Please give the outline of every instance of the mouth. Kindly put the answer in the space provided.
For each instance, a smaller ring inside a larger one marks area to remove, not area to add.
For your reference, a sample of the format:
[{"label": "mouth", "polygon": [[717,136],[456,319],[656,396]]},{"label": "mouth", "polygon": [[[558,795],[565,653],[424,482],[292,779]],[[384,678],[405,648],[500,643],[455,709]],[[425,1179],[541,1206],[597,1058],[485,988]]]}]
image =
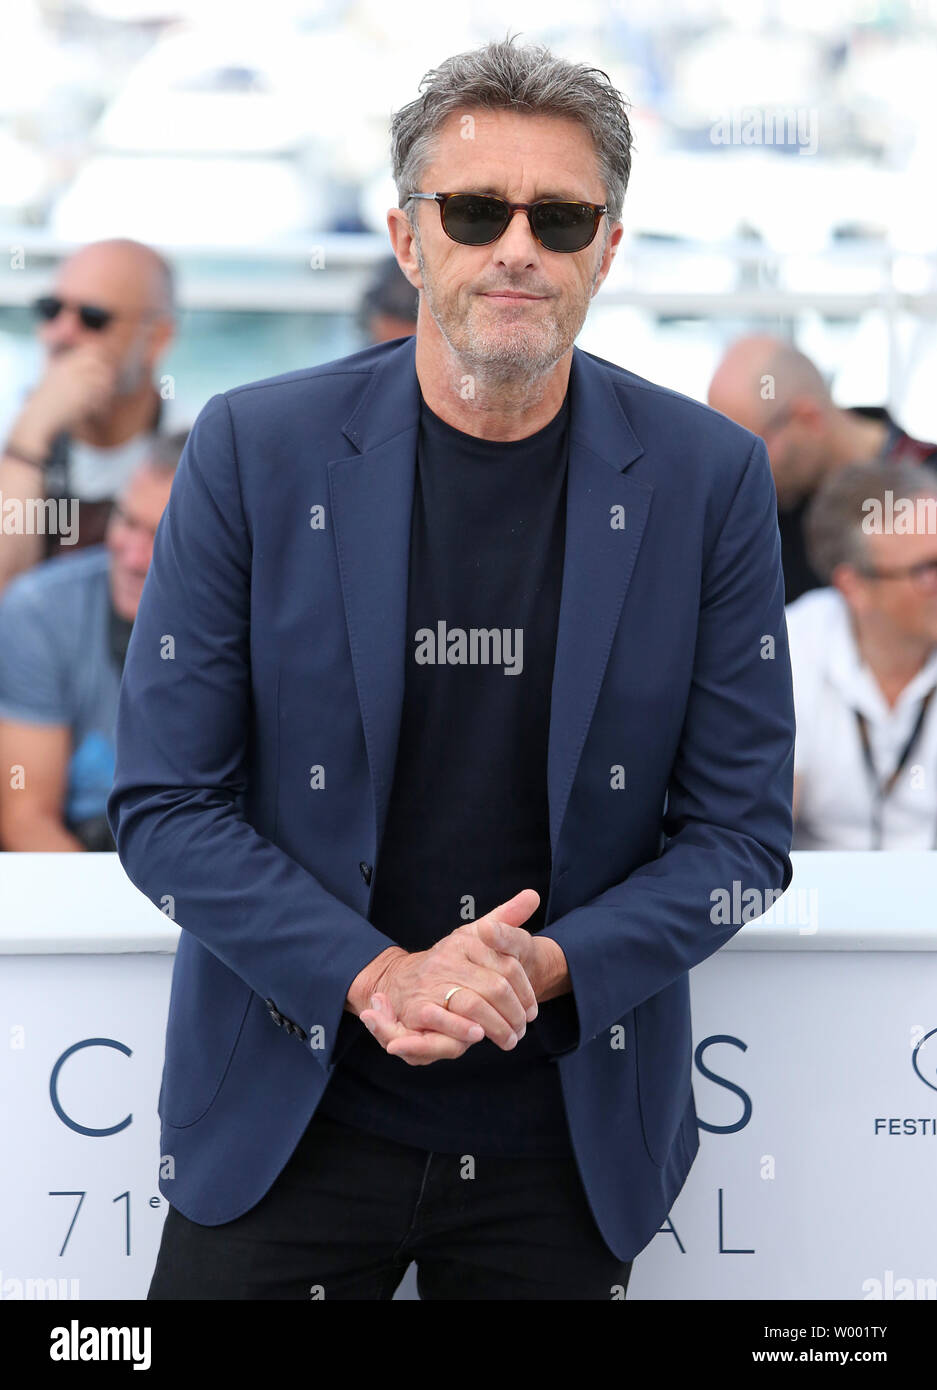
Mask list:
[{"label": "mouth", "polygon": [[546,296],[538,296],[509,291],[502,291],[500,292],[486,292],[481,296],[497,302],[519,303],[528,302],[538,302]]}]

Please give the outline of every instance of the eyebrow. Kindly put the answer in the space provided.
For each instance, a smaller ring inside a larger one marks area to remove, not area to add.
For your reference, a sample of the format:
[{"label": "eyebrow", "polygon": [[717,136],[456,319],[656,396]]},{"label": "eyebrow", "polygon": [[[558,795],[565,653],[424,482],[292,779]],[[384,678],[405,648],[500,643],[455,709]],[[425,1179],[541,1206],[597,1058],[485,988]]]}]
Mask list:
[{"label": "eyebrow", "polygon": [[[591,202],[591,200],[583,198],[580,194],[573,194],[568,191],[548,191],[540,193],[530,201],[534,202],[548,199],[560,201],[583,202]],[[492,195],[504,198],[503,190],[490,186],[476,186],[464,191],[479,194]]]},{"label": "eyebrow", "polygon": [[115,500],[112,505],[111,515],[116,515],[118,519],[138,528],[143,529],[151,534],[155,535],[155,530],[141,521],[136,519],[132,513],[118,500]]}]

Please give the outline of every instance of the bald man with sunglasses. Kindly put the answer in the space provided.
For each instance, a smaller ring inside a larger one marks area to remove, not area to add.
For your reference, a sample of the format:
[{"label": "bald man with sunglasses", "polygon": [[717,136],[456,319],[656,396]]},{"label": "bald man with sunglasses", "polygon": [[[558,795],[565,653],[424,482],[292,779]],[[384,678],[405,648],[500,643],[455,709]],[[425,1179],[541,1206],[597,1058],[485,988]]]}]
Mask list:
[{"label": "bald man with sunglasses", "polygon": [[[17,575],[43,560],[103,541],[115,495],[139,465],[160,421],[162,401],[153,375],[173,336],[173,276],[169,264],[152,248],[125,238],[91,243],[60,263],[53,288],[34,303],[45,361],[42,377],[22,404],[6,436],[0,460],[0,490],[5,516],[26,519],[0,525],[0,591]],[[77,517],[70,517],[68,527],[58,526],[56,510],[44,503],[60,498],[77,501]]]}]

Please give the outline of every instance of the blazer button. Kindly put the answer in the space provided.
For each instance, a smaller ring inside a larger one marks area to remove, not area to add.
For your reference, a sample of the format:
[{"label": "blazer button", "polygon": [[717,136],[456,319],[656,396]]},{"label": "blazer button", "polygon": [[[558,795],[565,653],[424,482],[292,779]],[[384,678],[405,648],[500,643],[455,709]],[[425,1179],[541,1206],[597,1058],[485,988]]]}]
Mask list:
[{"label": "blazer button", "polygon": [[370,884],[372,875],[372,867],[362,860],[359,864],[359,868],[362,876],[366,884]]}]

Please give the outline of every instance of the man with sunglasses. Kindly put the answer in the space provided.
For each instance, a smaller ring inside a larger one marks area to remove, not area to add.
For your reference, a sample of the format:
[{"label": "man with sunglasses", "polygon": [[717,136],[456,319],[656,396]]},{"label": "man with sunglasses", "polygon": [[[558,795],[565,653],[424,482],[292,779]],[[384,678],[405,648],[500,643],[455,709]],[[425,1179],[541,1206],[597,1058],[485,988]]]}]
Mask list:
[{"label": "man with sunglasses", "polygon": [[[162,400],[153,376],[173,337],[173,276],[170,266],[154,249],[130,240],[116,239],[89,244],[60,263],[54,288],[35,302],[39,340],[46,356],[42,378],[20,406],[1,448],[0,491],[6,513],[45,517],[43,531],[33,524],[0,529],[0,590],[17,574],[45,559],[102,543],[115,496],[142,461],[161,420]],[[61,509],[41,507],[59,499],[78,508],[67,529],[51,522]]]},{"label": "man with sunglasses", "polygon": [[787,603],[824,583],[811,564],[806,549],[804,526],[809,503],[826,476],[849,464],[863,461],[897,463],[903,459],[937,468],[937,444],[916,440],[900,428],[884,407],[836,407],[829,386],[814,363],[788,341],[766,334],[752,334],[732,342],[718,366],[709,387],[708,403],[765,439],[778,496],[778,514]]},{"label": "man with sunglasses", "polygon": [[807,555],[826,584],[801,596],[787,607],[797,724],[795,756],[795,847],[813,850],[928,850],[937,848],[937,786],[932,772],[937,763],[937,479],[930,468],[903,461],[850,465],[829,476],[815,494],[806,513]]},{"label": "man with sunglasses", "polygon": [[163,1076],[161,1189],[169,1204],[150,1298],[390,1299],[412,1259],[424,1299],[623,1299],[635,1254],[652,1239],[684,1182],[699,1144],[692,1091],[688,971],[737,930],[711,922],[711,891],[717,884],[783,888],[789,883],[793,717],[774,491],[763,443],[715,413],[573,346],[619,244],[632,138],[623,100],[602,72],[508,40],[451,58],[424,78],[425,92],[393,117],[391,150],[400,203],[387,214],[393,253],[420,297],[415,335],[212,399],[193,428],[159,536],[127,659],[119,713],[117,771],[107,810],[126,872],[153,902],[170,895],[180,932]]}]

